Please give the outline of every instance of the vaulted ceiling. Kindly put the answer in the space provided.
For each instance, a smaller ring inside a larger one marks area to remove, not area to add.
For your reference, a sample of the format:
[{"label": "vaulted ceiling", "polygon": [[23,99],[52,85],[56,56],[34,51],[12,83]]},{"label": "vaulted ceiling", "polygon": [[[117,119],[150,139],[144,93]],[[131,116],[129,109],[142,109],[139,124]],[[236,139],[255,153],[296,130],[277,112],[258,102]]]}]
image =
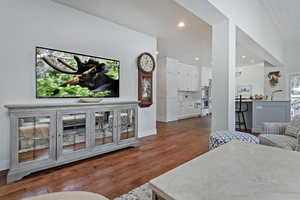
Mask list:
[{"label": "vaulted ceiling", "polygon": [[[200,19],[189,11],[182,7],[172,0],[88,0],[54,0],[54,1],[76,9],[98,17],[100,17],[143,33],[154,36],[158,39],[158,46],[159,56],[166,56],[177,59],[181,62],[188,64],[202,66],[211,66],[211,51],[212,29],[210,25]],[[237,65],[239,66],[256,63],[264,60],[262,59],[240,44],[237,44]],[[178,29],[177,24],[182,21],[185,23],[185,27]],[[246,56],[246,58],[241,57]]]},{"label": "vaulted ceiling", "polygon": [[284,42],[293,43],[300,43],[300,10],[299,12],[300,6],[300,0],[261,0],[262,4],[265,8],[267,12],[267,13],[271,18],[273,22],[276,26],[281,35]]}]

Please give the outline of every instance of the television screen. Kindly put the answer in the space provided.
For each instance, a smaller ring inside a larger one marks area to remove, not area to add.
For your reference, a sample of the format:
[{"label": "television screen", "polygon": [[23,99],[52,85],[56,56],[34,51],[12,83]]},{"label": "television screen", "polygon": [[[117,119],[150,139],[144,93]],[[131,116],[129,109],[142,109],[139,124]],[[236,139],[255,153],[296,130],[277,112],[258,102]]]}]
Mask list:
[{"label": "television screen", "polygon": [[62,51],[39,47],[36,47],[36,92],[37,98],[86,98],[93,97],[97,98],[106,97],[119,97],[119,74],[120,62],[116,60],[78,54]]}]

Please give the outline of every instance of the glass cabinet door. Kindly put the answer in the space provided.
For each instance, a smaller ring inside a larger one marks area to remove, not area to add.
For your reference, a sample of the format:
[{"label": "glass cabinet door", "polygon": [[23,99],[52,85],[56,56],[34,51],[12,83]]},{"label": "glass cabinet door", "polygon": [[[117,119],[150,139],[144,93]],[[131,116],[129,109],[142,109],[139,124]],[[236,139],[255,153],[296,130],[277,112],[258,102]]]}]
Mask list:
[{"label": "glass cabinet door", "polygon": [[37,116],[19,117],[17,121],[18,125],[18,157],[17,159],[19,163],[24,163],[42,160],[53,159],[54,151],[53,147],[53,143],[55,138],[54,134],[55,122],[55,118],[46,115],[44,116]]},{"label": "glass cabinet door", "polygon": [[114,128],[113,130],[114,124],[114,112],[112,111],[102,111],[100,112],[95,112],[95,142],[95,146],[100,146],[114,143]]},{"label": "glass cabinet door", "polygon": [[88,114],[84,112],[80,113],[66,113],[62,114],[60,118],[62,127],[59,128],[60,134],[59,133],[60,142],[61,154],[67,154],[76,152],[81,150],[85,150],[87,147],[87,116]]},{"label": "glass cabinet door", "polygon": [[136,137],[136,121],[135,117],[136,117],[135,109],[123,109],[120,111],[119,120],[120,132],[119,137],[119,141],[130,139],[132,139]]}]

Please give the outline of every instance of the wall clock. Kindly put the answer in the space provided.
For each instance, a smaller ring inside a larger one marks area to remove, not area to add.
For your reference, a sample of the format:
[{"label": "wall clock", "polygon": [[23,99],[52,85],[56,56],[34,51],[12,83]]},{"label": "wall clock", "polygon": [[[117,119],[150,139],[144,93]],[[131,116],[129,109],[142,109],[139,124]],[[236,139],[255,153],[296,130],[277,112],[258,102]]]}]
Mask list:
[{"label": "wall clock", "polygon": [[153,72],[155,69],[155,60],[153,56],[149,53],[145,52],[140,55],[137,60],[138,70],[138,80],[139,78],[138,85],[138,95],[140,103],[139,102],[140,107],[148,107],[152,105],[153,103]]}]

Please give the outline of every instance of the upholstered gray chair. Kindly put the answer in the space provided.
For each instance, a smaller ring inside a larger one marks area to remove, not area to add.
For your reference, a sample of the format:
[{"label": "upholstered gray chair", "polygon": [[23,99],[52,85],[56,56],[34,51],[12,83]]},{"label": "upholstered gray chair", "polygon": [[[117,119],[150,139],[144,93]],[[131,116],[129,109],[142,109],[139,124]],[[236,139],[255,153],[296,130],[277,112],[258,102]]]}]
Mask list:
[{"label": "upholstered gray chair", "polygon": [[294,118],[291,122],[287,123],[264,123],[264,133],[259,135],[259,138],[260,144],[276,147],[284,149],[296,151],[300,151],[300,118],[299,116]]}]

